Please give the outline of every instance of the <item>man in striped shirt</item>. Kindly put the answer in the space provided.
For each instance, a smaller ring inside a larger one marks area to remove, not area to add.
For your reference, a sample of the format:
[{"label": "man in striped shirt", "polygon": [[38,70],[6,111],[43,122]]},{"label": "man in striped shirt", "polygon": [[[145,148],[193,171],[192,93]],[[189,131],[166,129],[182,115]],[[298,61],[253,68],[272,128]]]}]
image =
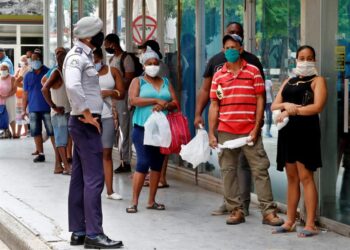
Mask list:
[{"label": "man in striped shirt", "polygon": [[[222,174],[224,189],[224,195],[226,207],[231,213],[225,222],[228,224],[237,224],[245,222],[242,203],[237,180],[237,172],[239,155],[242,150],[249,163],[254,180],[259,202],[262,209],[263,223],[274,226],[279,226],[283,224],[283,220],[278,217],[276,213],[277,205],[273,202],[273,198],[268,170],[270,163],[263,146],[262,139],[260,135],[261,126],[263,119],[265,100],[265,90],[264,81],[258,68],[242,59],[240,55],[243,50],[241,37],[235,34],[231,35],[229,34],[224,36],[223,41],[223,45],[227,61],[220,70],[215,73],[213,79],[210,92],[211,104],[209,110],[209,138],[210,144],[213,148],[217,147],[218,143],[222,144],[226,141],[248,136],[251,136],[250,141],[255,145],[234,149],[223,149],[219,156],[219,160]],[[218,138],[214,135],[218,132]]]}]

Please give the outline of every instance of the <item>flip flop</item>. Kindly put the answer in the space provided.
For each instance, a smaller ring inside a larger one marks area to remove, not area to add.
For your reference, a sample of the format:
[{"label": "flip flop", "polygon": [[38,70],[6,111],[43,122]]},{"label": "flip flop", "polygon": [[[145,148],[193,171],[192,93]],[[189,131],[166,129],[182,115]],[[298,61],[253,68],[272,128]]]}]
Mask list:
[{"label": "flip flop", "polygon": [[303,238],[312,237],[318,234],[318,231],[309,230],[305,229],[301,230],[298,234],[298,237]]},{"label": "flip flop", "polygon": [[130,207],[126,208],[126,213],[137,213],[138,209],[137,211],[137,205],[131,205]]},{"label": "flip flop", "polygon": [[295,232],[296,230],[296,224],[294,223],[291,227],[287,228],[282,226],[276,227],[275,230],[272,231],[272,234],[279,234],[288,233]]},{"label": "flip flop", "polygon": [[158,184],[158,188],[168,188],[171,187],[167,184],[164,184],[160,183]]},{"label": "flip flop", "polygon": [[165,208],[164,204],[159,204],[155,202],[154,202],[152,206],[148,206],[146,207],[147,209],[160,210],[165,210]]}]

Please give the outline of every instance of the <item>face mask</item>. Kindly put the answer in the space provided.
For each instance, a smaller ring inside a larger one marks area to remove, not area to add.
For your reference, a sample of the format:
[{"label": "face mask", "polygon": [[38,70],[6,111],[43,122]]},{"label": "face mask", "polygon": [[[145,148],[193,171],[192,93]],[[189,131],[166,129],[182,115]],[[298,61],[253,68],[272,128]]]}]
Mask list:
[{"label": "face mask", "polygon": [[104,33],[102,32],[97,33],[95,36],[93,36],[90,42],[92,46],[93,45],[95,48],[99,48],[103,45],[104,37]]},{"label": "face mask", "polygon": [[100,71],[102,67],[103,66],[101,62],[99,62],[95,64],[95,69],[98,71]]},{"label": "face mask", "polygon": [[306,76],[317,75],[318,73],[316,67],[316,63],[312,61],[297,61],[297,64],[295,70],[294,68],[294,73],[298,76]]},{"label": "face mask", "polygon": [[31,62],[31,67],[35,70],[36,70],[40,69],[42,65],[40,61],[39,60],[35,60]]},{"label": "face mask", "polygon": [[106,52],[109,54],[114,54],[115,52],[116,51],[112,48],[105,48]]},{"label": "face mask", "polygon": [[9,75],[9,71],[7,70],[1,70],[0,73],[2,77],[7,77]]},{"label": "face mask", "polygon": [[225,52],[225,57],[228,62],[233,63],[238,61],[240,55],[238,50],[236,49],[227,49]]},{"label": "face mask", "polygon": [[145,72],[148,76],[152,77],[156,77],[158,74],[160,70],[160,66],[158,65],[147,65],[149,66],[145,66]]}]

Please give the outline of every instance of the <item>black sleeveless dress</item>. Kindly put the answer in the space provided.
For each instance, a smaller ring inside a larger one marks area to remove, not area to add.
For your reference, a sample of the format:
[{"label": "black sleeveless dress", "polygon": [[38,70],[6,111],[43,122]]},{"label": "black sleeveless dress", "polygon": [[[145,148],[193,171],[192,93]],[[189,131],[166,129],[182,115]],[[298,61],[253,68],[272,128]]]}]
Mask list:
[{"label": "black sleeveless dress", "polygon": [[[298,161],[304,164],[306,168],[312,171],[315,171],[322,166],[321,157],[320,134],[319,116],[317,115],[305,116],[290,116],[288,124],[278,132],[277,159],[277,170],[282,171],[286,163],[294,163]],[[287,102],[305,106],[306,105],[313,103],[313,91],[311,87],[311,84],[315,76],[310,76],[301,78],[295,77],[290,79],[282,91],[283,102]]]}]

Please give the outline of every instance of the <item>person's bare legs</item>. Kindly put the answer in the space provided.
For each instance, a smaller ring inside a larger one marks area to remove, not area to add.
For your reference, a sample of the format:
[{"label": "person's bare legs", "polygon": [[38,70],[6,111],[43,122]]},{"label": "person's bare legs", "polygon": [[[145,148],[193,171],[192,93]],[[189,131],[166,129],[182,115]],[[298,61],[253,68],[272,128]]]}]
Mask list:
[{"label": "person's bare legs", "polygon": [[14,121],[10,122],[11,131],[13,139],[14,138],[19,138],[17,137],[16,128],[16,123],[17,122]]},{"label": "person's bare legs", "polygon": [[292,227],[295,222],[296,218],[296,215],[298,204],[300,197],[300,181],[298,173],[298,171],[296,163],[286,163],[286,167],[285,168],[287,176],[288,181],[287,196],[287,219],[283,225],[281,227],[288,228]]},{"label": "person's bare legs", "polygon": [[113,169],[112,152],[112,148],[104,148],[103,151],[103,163],[104,169],[105,183],[107,191],[107,194],[110,195],[114,193],[113,188]]},{"label": "person's bare legs", "polygon": [[155,202],[155,198],[158,188],[158,186],[160,178],[161,173],[156,171],[151,170],[150,173],[150,178],[149,195],[148,206],[152,206]]},{"label": "person's bare legs", "polygon": [[166,174],[167,170],[169,155],[165,155],[164,158],[164,159],[163,163],[160,177],[159,184],[163,186],[167,186]]},{"label": "person's bare legs", "polygon": [[71,167],[69,163],[68,162],[66,154],[66,147],[62,146],[63,147],[57,147],[57,150],[60,158],[63,163],[65,172],[68,173],[70,173],[71,169]]},{"label": "person's bare legs", "polygon": [[39,136],[34,136],[34,139],[37,152],[44,154],[43,153],[43,140],[42,135],[37,135]]},{"label": "person's bare legs", "polygon": [[57,173],[61,173],[63,172],[63,168],[61,164],[62,159],[61,159],[58,149],[56,148],[54,136],[50,136],[51,141],[55,154],[55,168],[54,172]]},{"label": "person's bare legs", "polygon": [[20,137],[21,135],[22,125],[18,124],[17,125],[17,131],[16,136]]},{"label": "person's bare legs", "polygon": [[68,159],[72,159],[72,151],[73,143],[72,139],[70,135],[68,135],[68,143],[66,149],[67,160]]},{"label": "person's bare legs", "polygon": [[304,192],[306,211],[307,215],[306,222],[304,229],[307,230],[314,231],[315,229],[315,224],[316,212],[317,208],[318,196],[316,186],[314,180],[313,171],[311,171],[305,168],[304,164],[297,162],[297,166],[298,170],[299,178],[303,186]]},{"label": "person's bare legs", "polygon": [[144,181],[146,174],[135,171],[135,172],[133,175],[133,192],[132,205],[138,205],[139,196],[143,186]]}]

